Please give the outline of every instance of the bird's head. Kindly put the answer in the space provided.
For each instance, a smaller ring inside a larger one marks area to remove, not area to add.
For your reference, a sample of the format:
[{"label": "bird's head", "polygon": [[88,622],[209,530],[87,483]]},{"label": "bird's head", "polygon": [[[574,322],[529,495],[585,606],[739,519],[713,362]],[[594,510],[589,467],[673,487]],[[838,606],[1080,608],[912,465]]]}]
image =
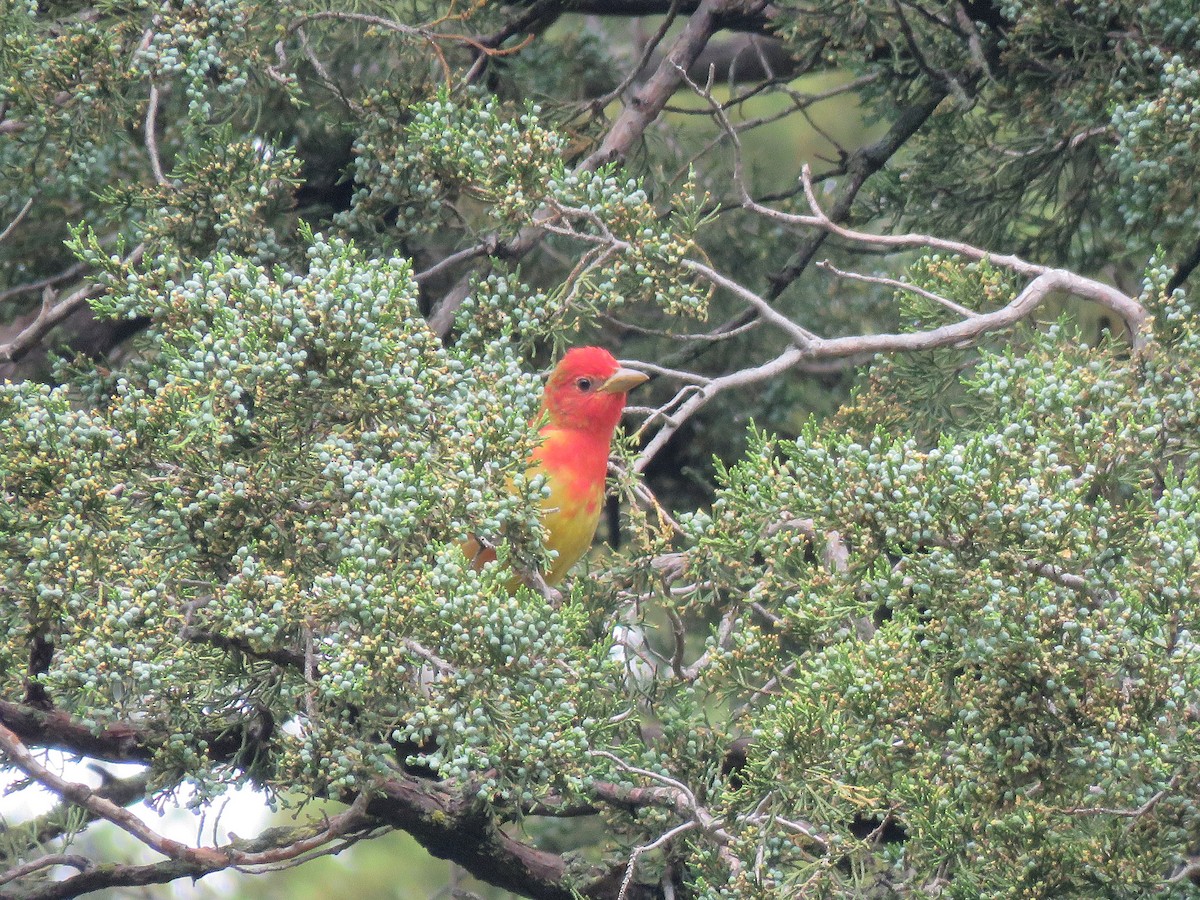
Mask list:
[{"label": "bird's head", "polygon": [[648,376],[638,371],[622,368],[607,350],[597,347],[582,347],[569,350],[550,375],[545,388],[543,407],[551,426],[588,431],[610,438],[620,418],[628,391],[647,380]]}]

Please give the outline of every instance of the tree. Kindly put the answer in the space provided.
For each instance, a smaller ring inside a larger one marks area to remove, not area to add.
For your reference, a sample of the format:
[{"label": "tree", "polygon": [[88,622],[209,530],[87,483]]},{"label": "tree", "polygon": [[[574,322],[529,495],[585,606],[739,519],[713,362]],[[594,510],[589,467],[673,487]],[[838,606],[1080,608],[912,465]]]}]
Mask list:
[{"label": "tree", "polygon": [[[4,833],[5,896],[37,898],[288,866],[396,828],[483,880],[532,898],[1186,895],[1197,872],[1200,537],[1200,311],[1185,290],[1198,263],[1200,22],[1189,0],[1064,6],[1048,1],[773,5],[749,0],[481,4],[379,3],[338,10],[304,0],[97,5],[27,0],[0,13],[0,296],[4,301],[0,534],[0,747],[7,770],[62,798],[58,809]],[[612,463],[623,514],[604,550],[559,593],[510,584],[544,565],[535,480],[525,477],[543,364],[568,342],[604,342],[655,376]],[[299,815],[294,825],[209,846],[169,840],[129,810],[142,799],[207,807],[243,783]],[[862,104],[876,130],[803,160],[756,142],[772,121],[817,121],[829,103]],[[70,852],[70,838],[106,819],[158,852],[155,862],[118,866]],[[141,767],[91,790],[64,773],[44,751]],[[476,570],[460,548],[469,535],[498,549],[498,561]]]}]

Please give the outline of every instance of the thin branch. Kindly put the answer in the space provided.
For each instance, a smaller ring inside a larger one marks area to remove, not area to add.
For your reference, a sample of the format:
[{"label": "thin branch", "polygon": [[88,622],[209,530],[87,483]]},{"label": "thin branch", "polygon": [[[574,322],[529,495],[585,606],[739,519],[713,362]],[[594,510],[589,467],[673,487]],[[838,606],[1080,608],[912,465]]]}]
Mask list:
[{"label": "thin branch", "polygon": [[723,332],[717,329],[701,333],[676,333],[669,330],[651,328],[633,323],[608,313],[601,313],[600,318],[610,323],[618,330],[656,337],[660,337],[681,343],[694,342],[714,343],[728,340],[760,326],[763,322],[756,318],[734,329]]},{"label": "thin branch", "polygon": [[685,816],[701,831],[715,842],[717,854],[730,870],[734,874],[741,868],[741,861],[729,850],[733,839],[718,819],[699,803],[695,795],[687,785],[669,776],[633,765],[607,751],[591,750],[589,755],[611,761],[624,771],[659,783],[662,787],[625,787],[601,781],[593,782],[592,789],[601,799],[636,805],[644,803],[666,806]]},{"label": "thin branch", "polygon": [[1176,788],[1181,778],[1181,773],[1176,772],[1169,781],[1166,787],[1157,792],[1141,805],[1135,808],[1077,807],[1055,810],[1055,811],[1078,816],[1109,816],[1133,819],[1141,818],[1150,812],[1172,791]]},{"label": "thin branch", "polygon": [[95,865],[90,859],[79,855],[67,854],[50,854],[12,868],[0,874],[0,885],[14,881],[41,870],[57,866],[68,866],[85,872]]},{"label": "thin branch", "polygon": [[[718,377],[695,390],[647,444],[635,462],[635,471],[641,471],[681,425],[718,394],[730,389],[746,387],[771,379],[802,363],[870,354],[924,351],[945,347],[968,345],[984,334],[1010,327],[1028,316],[1054,292],[1063,291],[1092,300],[1122,316],[1136,335],[1134,345],[1139,347],[1144,338],[1140,333],[1146,314],[1140,304],[1115,289],[1065,270],[1036,267],[1018,260],[1022,268],[1043,269],[1009,304],[997,310],[929,330],[895,334],[887,333],[814,340],[805,348],[791,346],[769,362]],[[977,258],[997,258],[956,242],[937,241],[943,248],[952,243],[974,252]],[[921,246],[921,235],[896,236],[908,246]],[[886,236],[862,235],[863,239],[884,240]],[[856,233],[833,225],[844,235]]]},{"label": "thin branch", "polygon": [[690,396],[682,402],[671,418],[647,443],[634,463],[634,471],[642,471],[679,428],[685,422],[718,394],[731,389],[757,384],[775,377],[787,371],[805,355],[799,347],[792,346],[768,362],[712,379],[702,386],[689,385],[685,388],[691,392]]},{"label": "thin branch", "polygon": [[[35,320],[10,341],[0,346],[0,362],[14,362],[24,357],[54,328],[86,303],[88,299],[99,294],[103,287],[99,284],[89,284],[80,288],[63,300],[53,303],[53,292],[46,294],[42,309]],[[130,252],[122,262],[122,265],[132,265],[141,260],[146,245],[142,242]]]},{"label": "thin branch", "polygon": [[52,287],[65,281],[69,281],[79,275],[87,269],[87,263],[77,262],[58,273],[36,281],[15,285],[0,291],[0,304],[14,297],[29,293],[43,291],[48,287]]},{"label": "thin branch", "polygon": [[795,346],[803,348],[810,346],[819,339],[811,332],[786,317],[760,296],[708,266],[693,260],[685,259],[680,265],[702,276],[711,283],[728,291],[755,310],[758,316],[787,334]]},{"label": "thin branch", "polygon": [[668,843],[679,835],[695,829],[698,824],[693,820],[689,820],[670,829],[648,844],[637,846],[632,850],[618,894],[618,900],[625,900],[633,878],[637,859],[643,854],[658,848]]},{"label": "thin branch", "polygon": [[1051,275],[1058,288],[1095,302],[1119,316],[1125,323],[1135,347],[1143,341],[1142,329],[1147,317],[1146,311],[1137,301],[1111,286],[1073,273],[1029,262],[1012,254],[998,254],[961,242],[923,234],[910,233],[894,235],[874,234],[844,227],[836,222],[822,210],[813,188],[810,168],[805,164],[801,176],[812,215],[793,215],[751,203],[749,208],[769,218],[788,224],[815,227],[858,244],[884,247],[895,250],[926,248],[945,251],[972,260],[984,262],[1021,274],[1042,277]]},{"label": "thin branch", "polygon": [[656,119],[671,96],[686,76],[687,71],[719,26],[718,17],[733,6],[761,9],[766,3],[735,3],[731,0],[703,0],[689,18],[683,30],[656,70],[626,105],[598,149],[583,162],[582,168],[589,171],[623,157],[633,142],[641,136],[650,123]]},{"label": "thin branch", "polygon": [[494,240],[487,240],[476,245],[451,254],[423,271],[415,274],[413,278],[418,284],[422,284],[458,264],[463,262],[494,253],[498,243]]},{"label": "thin branch", "polygon": [[939,295],[910,283],[882,276],[870,276],[844,271],[836,267],[828,259],[817,263],[817,267],[845,279],[891,287],[897,290],[915,294],[930,300],[965,318],[974,318],[978,313]]},{"label": "thin branch", "polygon": [[[840,169],[838,174],[846,174],[849,178],[842,184],[840,195],[829,211],[829,219],[840,223],[848,218],[855,199],[869,178],[881,169],[926,122],[947,95],[947,90],[935,88],[927,98],[903,110],[883,137],[873,143],[855,150]],[[805,271],[828,235],[827,231],[819,230],[801,243],[781,269],[769,278],[770,288],[766,299],[774,300]]]},{"label": "thin branch", "polygon": [[458,671],[452,664],[440,657],[413,639],[405,639],[403,643],[405,648],[434,667],[441,674],[453,675]]},{"label": "thin branch", "polygon": [[159,90],[156,82],[150,81],[149,95],[144,127],[144,142],[146,147],[153,176],[157,184],[168,187],[169,183],[164,174],[160,159],[156,133],[157,125],[156,121],[160,98]]},{"label": "thin branch", "polygon": [[0,243],[3,243],[16,229],[32,207],[34,202],[34,197],[29,197],[20,210],[9,224],[0,234]]}]

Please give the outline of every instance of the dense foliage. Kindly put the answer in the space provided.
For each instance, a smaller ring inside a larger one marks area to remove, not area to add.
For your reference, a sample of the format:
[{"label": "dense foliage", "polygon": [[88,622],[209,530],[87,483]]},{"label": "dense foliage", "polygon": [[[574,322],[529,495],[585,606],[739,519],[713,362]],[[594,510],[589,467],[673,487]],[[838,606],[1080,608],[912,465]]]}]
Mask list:
[{"label": "dense foliage", "polygon": [[[47,787],[62,805],[0,834],[4,896],[57,898],[214,873],[272,871],[398,828],[482,880],[534,898],[1187,896],[1200,873],[1200,403],[1200,310],[1187,291],[1200,260],[1200,20],[1191,1],[889,3],[371,3],[340,9],[306,1],[200,0],[113,4],[22,0],[0,10],[0,585],[0,753],[17,789]],[[543,365],[579,342],[603,343],[649,373],[610,467],[622,516],[560,594],[527,577],[546,562],[537,509],[544,480],[529,474]],[[297,820],[217,845],[172,841],[133,813],[140,801],[214,809],[233,785],[251,785]],[[141,862],[105,866],[71,841],[106,820],[154,850]],[[87,790],[65,759],[136,764]],[[476,568],[461,549],[470,537],[497,548],[498,560]]]}]

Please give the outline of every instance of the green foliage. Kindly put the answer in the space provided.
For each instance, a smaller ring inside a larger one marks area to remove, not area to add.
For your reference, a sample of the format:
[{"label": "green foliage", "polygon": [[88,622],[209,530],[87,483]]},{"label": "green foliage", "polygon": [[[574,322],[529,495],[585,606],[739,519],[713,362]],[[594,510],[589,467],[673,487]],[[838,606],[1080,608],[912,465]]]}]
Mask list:
[{"label": "green foliage", "polygon": [[[712,510],[689,518],[690,576],[705,587],[688,598],[692,610],[743,610],[742,635],[703,676],[713,692],[776,678],[775,697],[747,714],[758,746],[747,784],[729,798],[734,808],[804,818],[843,847],[849,868],[800,839],[773,849],[779,890],[850,891],[877,879],[882,862],[848,828],[856,816],[903,826],[909,838],[885,865],[895,889],[949,891],[952,896],[1143,896],[1157,888],[1174,855],[1190,844],[1197,815],[1197,733],[1190,702],[1200,688],[1200,655],[1192,600],[1200,580],[1200,527],[1194,421],[1179,401],[1197,390],[1194,310],[1177,294],[1163,298],[1171,324],[1141,358],[1068,340],[1060,329],[1027,333],[1028,349],[983,350],[958,385],[975,421],[923,447],[900,429],[856,433],[811,427],[794,443],[758,437],[746,458],[721,476],[722,490]],[[909,391],[920,401],[922,385],[891,369],[881,378],[901,408]],[[845,547],[844,563],[830,565],[828,552],[837,543]]]},{"label": "green foliage", "polygon": [[[149,315],[158,323],[131,369],[92,388],[104,398],[90,412],[73,408],[68,389],[9,384],[4,389],[5,576],[28,589],[10,593],[5,608],[7,670],[27,651],[31,623],[47,630],[58,651],[43,686],[92,721],[138,713],[174,733],[160,760],[210,787],[233,774],[205,768],[205,743],[236,708],[261,703],[281,723],[303,708],[306,726],[275,762],[283,785],[298,777],[334,791],[355,787],[364,767],[387,770],[378,737],[400,726],[408,737],[435,727],[440,746],[430,764],[473,768],[521,733],[521,719],[536,715],[544,763],[535,771],[497,775],[495,789],[536,779],[544,786],[560,740],[575,743],[605,658],[593,658],[593,641],[530,594],[508,596],[506,569],[473,573],[455,547],[471,533],[486,541],[511,540],[524,559],[538,560],[536,502],[542,487],[524,475],[539,392],[502,333],[467,353],[440,345],[417,312],[409,265],[402,260],[371,261],[345,243],[316,236],[305,272],[267,271],[246,260],[219,255],[179,281],[128,277],[125,291],[102,304],[110,315]],[[281,647],[318,647],[324,677],[314,689],[253,660]],[[462,684],[431,701],[419,675],[431,651],[439,657],[437,678]],[[225,636],[249,657],[179,639],[186,629]],[[563,707],[563,737],[550,739],[544,708]],[[570,666],[553,654],[576,644],[583,658]],[[487,685],[505,685],[477,709],[481,676]],[[353,731],[342,718],[352,704],[362,711]]]},{"label": "green foliage", "polygon": [[[971,20],[957,19],[951,6],[939,11],[909,10],[876,0],[867,3],[790,5],[779,26],[802,49],[822,52],[842,65],[871,75],[876,108],[903,108],[937,90],[959,106],[939,113],[911,146],[915,156],[882,182],[876,209],[921,231],[960,235],[979,245],[1040,254],[1067,263],[1123,259],[1139,264],[1145,259],[1131,249],[1128,230],[1140,230],[1133,243],[1158,242],[1177,250],[1192,247],[1196,204],[1194,185],[1171,176],[1179,161],[1195,159],[1199,120],[1195,100],[1195,49],[1200,27],[1195,4],[1187,0],[1063,4],[1050,0],[1011,0],[974,6]],[[938,202],[950,192],[953,203]]]}]

